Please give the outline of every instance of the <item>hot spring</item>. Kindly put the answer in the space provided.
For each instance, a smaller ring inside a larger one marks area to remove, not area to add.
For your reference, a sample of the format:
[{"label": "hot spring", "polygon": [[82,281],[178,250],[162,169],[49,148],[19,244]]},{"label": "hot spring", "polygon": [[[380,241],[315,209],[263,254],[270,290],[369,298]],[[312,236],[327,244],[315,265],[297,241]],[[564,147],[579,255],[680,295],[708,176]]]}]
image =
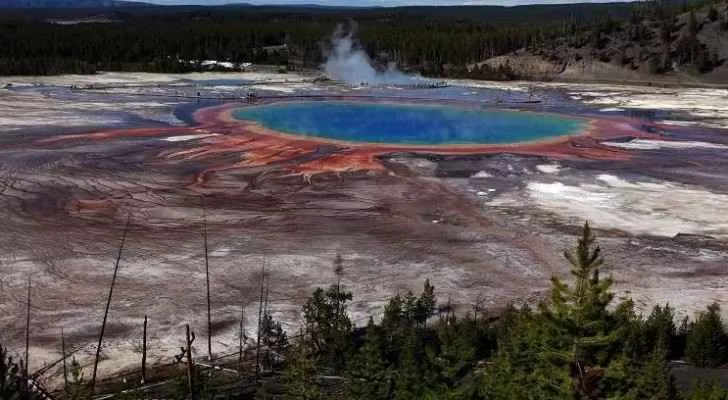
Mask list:
[{"label": "hot spring", "polygon": [[536,141],[579,133],[587,122],[581,119],[551,114],[505,110],[485,110],[447,105],[430,105],[406,103],[387,103],[332,101],[304,101],[300,102],[285,102],[241,108],[233,112],[233,117],[240,120],[253,121],[269,129],[287,134],[350,142],[395,144],[400,145],[456,145],[479,144],[503,144]]}]

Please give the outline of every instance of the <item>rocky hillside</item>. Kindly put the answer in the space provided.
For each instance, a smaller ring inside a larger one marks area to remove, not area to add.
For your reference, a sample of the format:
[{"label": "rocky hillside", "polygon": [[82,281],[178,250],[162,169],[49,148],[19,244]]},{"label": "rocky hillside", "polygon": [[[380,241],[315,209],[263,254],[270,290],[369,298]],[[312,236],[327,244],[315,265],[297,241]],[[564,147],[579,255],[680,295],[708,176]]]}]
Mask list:
[{"label": "rocky hillside", "polygon": [[471,70],[506,71],[512,76],[531,79],[596,80],[642,81],[647,79],[658,81],[728,83],[728,2],[722,0],[682,13],[668,14],[656,9],[645,8],[637,11],[627,21],[617,22],[608,19],[587,29],[569,32],[569,27],[565,26],[563,35],[546,39],[511,54],[492,58],[472,66]]}]

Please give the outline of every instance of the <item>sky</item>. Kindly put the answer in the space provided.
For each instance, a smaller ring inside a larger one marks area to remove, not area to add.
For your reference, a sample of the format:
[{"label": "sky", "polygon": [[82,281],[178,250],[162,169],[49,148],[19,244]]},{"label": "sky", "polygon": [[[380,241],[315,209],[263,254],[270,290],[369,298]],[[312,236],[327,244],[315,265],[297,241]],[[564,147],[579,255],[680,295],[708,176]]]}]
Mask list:
[{"label": "sky", "polygon": [[159,4],[186,4],[217,5],[231,3],[274,4],[314,4],[336,6],[389,6],[412,5],[499,5],[508,6],[534,4],[586,3],[584,2],[599,3],[605,3],[625,0],[512,0],[147,0],[147,2],[151,2]]}]

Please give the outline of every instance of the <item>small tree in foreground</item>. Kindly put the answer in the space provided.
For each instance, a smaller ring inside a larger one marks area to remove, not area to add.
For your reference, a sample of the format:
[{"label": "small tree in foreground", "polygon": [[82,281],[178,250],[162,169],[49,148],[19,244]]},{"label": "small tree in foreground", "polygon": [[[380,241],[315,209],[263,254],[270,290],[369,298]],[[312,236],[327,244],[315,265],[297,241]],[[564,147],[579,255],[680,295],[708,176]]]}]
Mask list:
[{"label": "small tree in foreground", "polygon": [[[491,399],[504,399],[518,397],[548,399],[586,399],[621,398],[635,385],[631,380],[633,373],[639,366],[629,362],[620,350],[625,333],[625,319],[630,320],[632,313],[628,313],[611,311],[611,305],[615,295],[611,292],[612,278],[601,278],[600,271],[604,262],[589,225],[585,224],[575,250],[563,254],[571,265],[572,284],[553,277],[550,302],[539,305],[539,312],[520,310],[505,322],[513,325],[502,330],[498,338],[499,351],[492,364],[485,370],[484,397]],[[616,310],[625,309],[621,304]]]},{"label": "small tree in foreground", "polygon": [[74,356],[71,361],[69,372],[70,374],[70,378],[67,386],[65,390],[67,398],[71,400],[83,400],[90,399],[91,395],[89,387],[84,378],[83,370],[79,362],[78,362]]},{"label": "small tree in foreground", "polygon": [[607,308],[615,296],[610,290],[614,280],[610,278],[604,279],[600,277],[600,270],[604,263],[600,248],[595,242],[595,237],[587,222],[574,252],[564,252],[565,257],[571,265],[571,274],[575,280],[572,287],[557,278],[552,279],[551,304],[541,306],[542,313],[553,331],[562,347],[557,349],[552,349],[549,357],[568,366],[575,390],[581,398],[594,398],[598,396],[601,378],[604,374],[609,362],[604,351],[618,339],[618,330],[610,321],[611,317]]}]

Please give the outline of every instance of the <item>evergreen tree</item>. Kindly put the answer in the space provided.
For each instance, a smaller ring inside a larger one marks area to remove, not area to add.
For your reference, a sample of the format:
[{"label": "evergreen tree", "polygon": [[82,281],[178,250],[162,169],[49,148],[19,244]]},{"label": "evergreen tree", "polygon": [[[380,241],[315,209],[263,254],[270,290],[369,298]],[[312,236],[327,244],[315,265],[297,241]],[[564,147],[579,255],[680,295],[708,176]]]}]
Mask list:
[{"label": "evergreen tree", "polygon": [[507,327],[499,327],[498,342],[498,351],[495,358],[486,367],[482,374],[480,395],[489,400],[533,399],[554,400],[573,399],[575,394],[569,368],[561,362],[555,363],[552,355],[543,353],[544,348],[556,348],[553,335],[547,331],[545,322],[541,316],[532,314],[528,310],[524,312],[513,309],[509,313]]},{"label": "evergreen tree", "polygon": [[465,373],[471,369],[475,362],[475,350],[473,345],[467,341],[468,337],[464,335],[460,328],[461,327],[455,315],[451,313],[444,317],[435,328],[439,343],[439,347],[436,355],[431,356],[432,363],[439,369],[441,375],[448,387],[455,387],[458,381],[464,377]]},{"label": "evergreen tree", "polygon": [[614,325],[618,326],[622,328],[622,334],[619,341],[613,344],[612,353],[620,353],[630,360],[640,361],[650,352],[651,348],[647,343],[644,322],[636,313],[633,301],[629,300],[623,300],[617,307],[613,315]]},{"label": "evergreen tree", "polygon": [[315,381],[316,370],[315,369],[315,355],[313,351],[311,339],[306,334],[302,334],[300,338],[291,347],[287,354],[286,361],[286,366],[283,374],[286,387],[286,400],[315,400],[320,399],[321,393]]},{"label": "evergreen tree", "polygon": [[708,307],[707,311],[700,314],[697,319],[691,327],[687,336],[686,353],[686,357],[694,366],[701,367],[717,367],[728,361],[728,340],[720,313],[720,308],[717,303],[713,303]]},{"label": "evergreen tree", "polygon": [[403,297],[403,320],[407,328],[413,327],[417,324],[418,304],[418,298],[410,291]]},{"label": "evergreen tree", "polygon": [[571,274],[575,280],[573,288],[557,278],[552,279],[551,303],[541,307],[547,322],[560,339],[562,346],[550,350],[549,357],[569,367],[574,389],[580,398],[594,398],[599,396],[599,381],[604,374],[609,361],[603,352],[618,339],[620,333],[619,328],[610,327],[608,305],[612,302],[614,295],[610,290],[612,279],[601,279],[599,271],[603,264],[601,250],[595,243],[595,238],[587,222],[584,227],[575,252],[565,252],[564,255],[571,265]]},{"label": "evergreen tree", "polygon": [[699,41],[697,37],[698,29],[698,23],[696,17],[695,12],[691,10],[689,14],[687,26],[687,35],[684,39],[685,44],[684,46],[689,57],[690,63],[695,65],[703,61],[698,59],[699,55],[698,52],[701,46]]},{"label": "evergreen tree", "polygon": [[423,372],[426,368],[424,357],[422,357],[422,345],[415,330],[410,329],[405,338],[401,352],[400,358],[400,362],[398,366],[394,383],[394,400],[418,400],[422,399],[425,392],[425,383],[423,380]]},{"label": "evergreen tree", "polygon": [[384,337],[384,346],[385,358],[389,364],[396,365],[398,362],[403,340],[405,333],[408,328],[408,324],[403,315],[403,298],[398,294],[389,300],[385,306],[384,313],[381,324],[382,330]]},{"label": "evergreen tree", "polygon": [[660,25],[659,34],[661,45],[662,53],[660,57],[660,71],[668,71],[671,67],[671,54],[672,32],[674,27],[674,23],[672,19],[664,19]]},{"label": "evergreen tree", "polygon": [[636,399],[655,400],[673,400],[678,398],[677,392],[667,359],[667,352],[659,343],[648,359],[640,370],[636,373]]},{"label": "evergreen tree", "polygon": [[365,335],[365,342],[355,357],[347,367],[347,373],[345,386],[346,398],[356,400],[387,400],[391,383],[391,370],[386,362],[384,358],[384,346],[382,335],[380,329],[374,323],[373,319],[370,318]]},{"label": "evergreen tree", "polygon": [[674,346],[672,351],[671,358],[676,359],[680,359],[684,358],[687,344],[687,336],[690,330],[691,323],[686,315],[681,321],[676,331],[676,335],[674,341]]},{"label": "evergreen tree", "polygon": [[[646,349],[654,349],[658,347],[664,349],[666,358],[669,359],[673,357],[673,353],[677,352],[675,340],[677,335],[677,329],[674,322],[675,318],[674,311],[667,303],[664,307],[658,305],[654,306],[653,310],[644,323],[643,326],[645,345]],[[647,351],[643,351],[645,354]]]},{"label": "evergreen tree", "polygon": [[708,382],[704,381],[697,381],[689,394],[685,399],[688,400],[728,400],[728,392],[717,383],[713,381]]},{"label": "evergreen tree", "polygon": [[472,398],[476,395],[477,391],[471,378],[474,369],[477,363],[477,351],[476,347],[478,332],[478,328],[473,320],[467,316],[460,322],[452,312],[439,321],[435,328],[439,346],[435,349],[431,347],[428,352],[429,361],[437,375],[436,381],[429,386],[437,385],[438,398],[447,399],[467,399]]},{"label": "evergreen tree", "polygon": [[[640,361],[645,357],[640,355],[644,348],[642,326],[634,312],[633,304],[629,301],[622,301],[613,312],[610,306],[615,297],[610,290],[612,279],[602,279],[599,273],[603,263],[601,252],[587,223],[574,251],[565,253],[565,257],[570,263],[574,283],[570,285],[556,278],[552,280],[551,302],[540,305],[538,313],[510,308],[499,321],[498,340],[498,352],[492,363],[485,368],[482,385],[482,394],[489,399],[537,398],[542,399],[638,399],[642,388],[649,384],[638,382],[637,377],[644,373],[646,382],[668,379],[669,375],[663,373],[666,361],[663,357],[650,363]],[[666,391],[650,393],[644,392],[651,396],[658,396]]]},{"label": "evergreen tree", "polygon": [[319,357],[319,361],[323,367],[329,368],[336,372],[341,372],[345,370],[346,360],[351,350],[351,336],[353,325],[348,315],[346,303],[353,298],[350,292],[341,291],[339,285],[333,285],[327,290],[317,289],[312,296],[303,307],[305,321],[310,333],[313,346]]},{"label": "evergreen tree", "polygon": [[437,299],[435,293],[434,288],[431,284],[429,279],[426,279],[422,293],[416,302],[414,316],[415,322],[419,325],[424,325],[429,317],[431,316],[437,304]]},{"label": "evergreen tree", "polygon": [[263,347],[263,361],[264,369],[272,370],[278,362],[274,355],[283,353],[284,349],[288,348],[288,341],[287,336],[280,322],[279,321],[275,321],[270,313],[266,311],[261,322],[261,343]]}]

